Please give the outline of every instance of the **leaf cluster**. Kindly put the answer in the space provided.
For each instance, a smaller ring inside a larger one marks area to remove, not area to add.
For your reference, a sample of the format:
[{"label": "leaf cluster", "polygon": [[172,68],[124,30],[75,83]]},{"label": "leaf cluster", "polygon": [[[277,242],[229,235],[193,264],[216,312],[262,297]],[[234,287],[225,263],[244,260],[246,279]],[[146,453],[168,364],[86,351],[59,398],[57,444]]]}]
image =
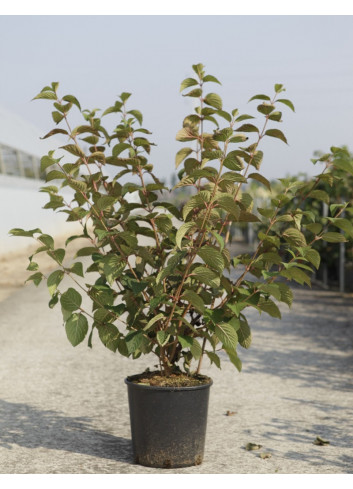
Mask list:
[{"label": "leaf cluster", "polygon": [[[78,238],[85,240],[72,265],[65,262],[65,249],[56,249],[53,238],[37,228],[27,231],[13,228],[12,235],[33,237],[40,244],[27,267],[33,274],[28,278],[37,285],[45,279],[50,295],[49,307],[60,305],[68,339],[74,347],[87,338],[90,347],[96,335],[108,349],[134,359],[151,352],[157,357],[161,371],[167,376],[179,367],[190,373],[192,360],[197,360],[197,373],[204,355],[219,368],[225,355],[239,371],[241,366],[236,347],[250,348],[251,332],[246,315],[249,307],[275,318],[281,317],[278,301],[290,306],[294,298],[288,282],[310,285],[311,272],[320,264],[320,256],[312,247],[315,241],[345,239],[342,233],[326,233],[319,226],[313,213],[301,207],[306,198],[321,200],[325,198],[314,181],[313,187],[296,180],[283,179],[280,193],[274,197],[266,208],[255,208],[252,196],[245,191],[247,182],[254,181],[270,191],[272,184],[260,173],[263,156],[260,146],[262,139],[270,137],[287,143],[286,135],[277,127],[282,120],[282,108],[294,110],[292,102],[282,96],[285,87],[276,83],[273,95],[257,94],[248,101],[255,104],[260,123],[253,115],[239,113],[238,109],[225,110],[220,95],[206,89],[210,83],[220,84],[217,78],[206,73],[203,64],[192,65],[194,75],[181,83],[182,95],[199,100],[195,110],[185,117],[175,139],[185,144],[178,152],[175,159],[179,180],[174,189],[192,186],[193,194],[181,210],[163,198],[166,187],[154,174],[149,158],[153,144],[140,111],[128,108],[129,93],[123,92],[113,105],[101,113],[97,110],[82,110],[78,99],[72,95],[58,96],[58,82],[45,87],[35,98],[49,100],[53,105],[52,117],[56,126],[44,138],[60,134],[67,137],[67,143],[61,147],[67,157],[57,159],[53,150],[41,159],[41,166],[48,184],[40,190],[47,193],[49,200],[45,207],[67,215],[67,221],[78,221],[83,233],[69,237],[66,246]],[[232,224],[262,223],[258,246],[254,253],[231,256],[229,249],[229,231]],[[39,253],[46,253],[57,263],[57,269],[46,278],[34,258]],[[340,206],[333,209],[333,224],[348,233]],[[69,121],[71,110],[79,110],[84,122],[72,130]],[[108,131],[103,123],[106,117],[119,121],[113,131]],[[73,280],[72,287],[62,290],[62,281],[66,276]],[[67,202],[61,192],[63,188],[71,188],[71,200]],[[90,311],[83,307],[83,294],[90,299]],[[111,178],[107,168],[116,170]],[[131,194],[139,197],[132,203]]]}]

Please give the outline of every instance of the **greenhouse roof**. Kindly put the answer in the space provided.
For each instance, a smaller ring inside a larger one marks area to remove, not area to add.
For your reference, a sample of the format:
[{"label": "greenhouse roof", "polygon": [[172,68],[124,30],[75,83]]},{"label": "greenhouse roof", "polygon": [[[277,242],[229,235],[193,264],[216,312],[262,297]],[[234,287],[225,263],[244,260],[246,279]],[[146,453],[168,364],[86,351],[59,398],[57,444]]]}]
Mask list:
[{"label": "greenhouse roof", "polygon": [[53,141],[53,138],[43,140],[39,139],[45,134],[45,131],[39,129],[19,116],[7,110],[0,106],[0,144],[16,149],[33,156],[40,157],[47,153],[51,150],[63,144],[59,141]]}]

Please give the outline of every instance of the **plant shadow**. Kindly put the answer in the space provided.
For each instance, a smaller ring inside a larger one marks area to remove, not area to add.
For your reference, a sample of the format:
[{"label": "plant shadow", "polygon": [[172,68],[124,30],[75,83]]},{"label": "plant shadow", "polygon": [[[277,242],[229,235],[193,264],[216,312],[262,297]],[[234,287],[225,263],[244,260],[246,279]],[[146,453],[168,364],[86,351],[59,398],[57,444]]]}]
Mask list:
[{"label": "plant shadow", "polygon": [[49,450],[60,450],[128,463],[133,463],[131,440],[94,429],[90,425],[90,419],[86,417],[69,417],[52,410],[41,410],[35,407],[25,404],[8,402],[0,399],[0,448],[12,449],[13,444],[28,448],[45,448]]}]

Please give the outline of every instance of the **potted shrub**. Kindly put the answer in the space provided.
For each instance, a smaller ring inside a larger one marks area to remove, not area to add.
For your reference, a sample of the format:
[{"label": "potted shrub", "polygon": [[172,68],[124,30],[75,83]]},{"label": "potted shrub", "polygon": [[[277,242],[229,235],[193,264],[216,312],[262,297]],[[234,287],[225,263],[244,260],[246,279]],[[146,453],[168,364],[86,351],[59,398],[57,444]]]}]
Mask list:
[{"label": "potted shrub", "polygon": [[[175,187],[191,186],[193,194],[181,209],[162,198],[167,188],[153,173],[153,166],[148,160],[152,145],[149,131],[142,127],[142,114],[129,106],[129,93],[124,92],[115,103],[101,114],[96,110],[82,110],[78,99],[71,95],[59,96],[57,82],[45,87],[35,98],[53,102],[52,118],[57,126],[45,136],[64,135],[68,141],[61,148],[69,158],[57,158],[53,150],[41,159],[41,168],[50,184],[40,190],[49,194],[47,208],[67,214],[67,220],[82,223],[82,235],[69,237],[65,245],[80,237],[87,242],[77,253],[77,260],[68,266],[65,261],[65,249],[56,249],[54,239],[40,230],[11,229],[13,236],[31,236],[40,243],[38,249],[29,259],[30,279],[37,285],[45,278],[50,294],[49,307],[61,306],[67,337],[74,347],[87,338],[89,348],[97,336],[108,349],[134,359],[146,354],[155,355],[159,366],[155,372],[145,372],[127,378],[134,453],[136,463],[158,467],[179,467],[202,463],[210,379],[200,374],[204,356],[219,369],[226,356],[240,372],[242,363],[237,354],[237,345],[247,349],[251,343],[251,332],[246,317],[247,308],[254,308],[275,317],[281,317],[276,300],[291,305],[293,296],[287,281],[310,284],[311,269],[319,266],[320,256],[311,246],[318,240],[337,241],[346,239],[340,232],[325,233],[310,210],[302,210],[302,203],[308,198],[327,200],[327,193],[316,189],[319,182],[333,182],[330,172],[333,162],[331,154],[319,158],[326,163],[323,172],[309,185],[295,179],[281,179],[281,189],[266,208],[253,209],[253,200],[245,185],[253,179],[271,190],[270,182],[259,172],[263,156],[260,145],[264,138],[277,138],[286,144],[286,137],[277,126],[281,121],[280,107],[294,109],[292,102],[282,97],[283,85],[276,84],[273,96],[259,94],[249,99],[256,102],[258,114],[263,120],[259,129],[253,116],[239,113],[237,109],[226,111],[218,94],[206,90],[210,83],[220,83],[215,77],[205,73],[203,64],[193,65],[194,76],[184,80],[181,85],[183,95],[199,101],[193,113],[186,116],[176,138],[185,145],[176,154],[179,181]],[[254,253],[231,256],[228,247],[230,225],[261,221],[264,227],[258,234],[258,244]],[[34,256],[46,252],[58,266],[47,278],[39,269]],[[349,232],[347,221],[341,217],[345,203],[331,206],[331,225]],[[72,109],[78,110],[84,118],[83,124],[72,129],[69,120]],[[66,202],[59,191],[64,187],[72,188],[72,201]],[[62,290],[61,282],[66,275],[74,282],[67,290]],[[113,131],[107,130],[102,121],[107,117],[115,121]],[[88,310],[82,306],[82,294],[90,298],[92,309]],[[136,201],[128,200],[132,193],[138,193]],[[308,241],[302,230],[311,233]]]}]

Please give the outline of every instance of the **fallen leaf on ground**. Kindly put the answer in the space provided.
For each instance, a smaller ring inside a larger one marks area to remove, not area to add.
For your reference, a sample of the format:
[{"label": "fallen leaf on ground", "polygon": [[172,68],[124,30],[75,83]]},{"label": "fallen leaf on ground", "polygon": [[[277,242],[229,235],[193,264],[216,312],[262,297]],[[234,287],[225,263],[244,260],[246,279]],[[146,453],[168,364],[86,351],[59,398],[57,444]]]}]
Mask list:
[{"label": "fallen leaf on ground", "polygon": [[272,454],[268,452],[263,452],[259,454],[260,458],[263,459],[267,459],[272,457]]},{"label": "fallen leaf on ground", "polygon": [[226,412],[226,416],[232,416],[236,414],[236,412],[230,411],[229,410]]},{"label": "fallen leaf on ground", "polygon": [[313,443],[313,444],[321,446],[329,445],[331,443],[328,441],[323,439],[319,436],[317,436],[314,442]]},{"label": "fallen leaf on ground", "polygon": [[258,450],[258,449],[262,448],[262,445],[251,443],[247,443],[245,447],[246,450],[250,451],[254,450]]}]

